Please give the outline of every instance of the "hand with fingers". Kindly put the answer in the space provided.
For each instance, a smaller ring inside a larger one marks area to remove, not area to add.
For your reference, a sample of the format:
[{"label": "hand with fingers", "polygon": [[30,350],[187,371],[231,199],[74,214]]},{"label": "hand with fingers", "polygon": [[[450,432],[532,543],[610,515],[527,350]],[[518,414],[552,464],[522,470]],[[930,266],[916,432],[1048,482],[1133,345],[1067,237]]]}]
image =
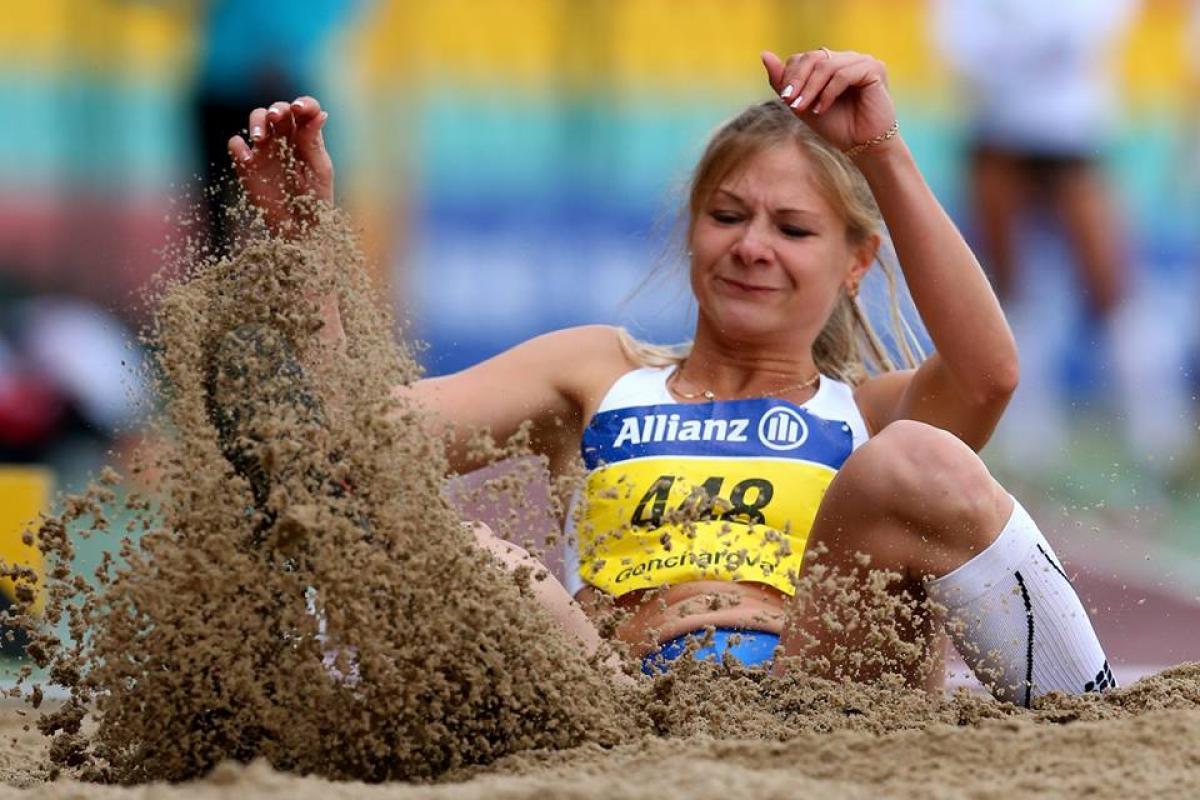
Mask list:
[{"label": "hand with fingers", "polygon": [[781,99],[816,132],[833,145],[852,156],[884,145],[895,137],[898,130],[895,106],[888,91],[884,64],[871,56],[850,51],[833,51],[822,48],[790,56],[785,62],[771,51],[760,54],[770,82]]},{"label": "hand with fingers", "polygon": [[305,211],[294,201],[307,195],[327,203],[333,202],[333,164],[325,147],[321,131],[328,117],[315,98],[304,96],[290,102],[278,101],[267,108],[258,108],[251,112],[248,123],[249,143],[239,134],[229,139],[228,148],[240,181],[252,202],[261,209],[269,226],[278,233],[295,232],[306,216]]}]

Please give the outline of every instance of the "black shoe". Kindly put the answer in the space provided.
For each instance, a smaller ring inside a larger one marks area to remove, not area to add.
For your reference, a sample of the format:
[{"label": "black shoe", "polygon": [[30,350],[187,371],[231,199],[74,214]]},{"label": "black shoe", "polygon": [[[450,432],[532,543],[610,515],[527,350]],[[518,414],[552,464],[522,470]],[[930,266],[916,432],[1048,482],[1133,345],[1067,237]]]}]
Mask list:
[{"label": "black shoe", "polygon": [[[208,413],[217,431],[221,451],[237,473],[249,481],[256,508],[264,515],[259,534],[273,528],[277,514],[268,506],[272,488],[287,465],[274,463],[270,443],[279,434],[278,421],[285,418],[288,431],[327,427],[326,415],[292,344],[281,332],[267,324],[246,323],[225,334],[211,353],[206,380],[206,400]],[[339,456],[331,451],[326,458],[310,462],[304,473],[304,480],[314,495],[342,498],[353,494],[351,486],[333,480],[320,463],[335,463]],[[369,534],[371,527],[365,509],[347,510],[357,525]]]},{"label": "black shoe", "polygon": [[211,354],[206,383],[206,398],[209,415],[216,428],[221,451],[237,472],[249,481],[257,507],[265,509],[272,483],[272,471],[265,461],[266,447],[272,435],[272,420],[293,414],[297,423],[324,426],[325,419],[321,406],[295,353],[295,349],[285,336],[269,325],[246,323],[225,334]]}]

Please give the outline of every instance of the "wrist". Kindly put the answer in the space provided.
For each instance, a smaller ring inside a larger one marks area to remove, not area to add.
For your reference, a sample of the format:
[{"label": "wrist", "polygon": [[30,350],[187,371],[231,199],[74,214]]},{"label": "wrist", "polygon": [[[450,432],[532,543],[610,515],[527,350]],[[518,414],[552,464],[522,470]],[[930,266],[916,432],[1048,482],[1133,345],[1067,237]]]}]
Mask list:
[{"label": "wrist", "polygon": [[899,134],[892,138],[860,152],[850,160],[867,179],[870,183],[873,178],[882,176],[898,167],[913,164],[912,155],[905,141]]},{"label": "wrist", "polygon": [[883,147],[898,137],[899,133],[899,123],[897,118],[887,129],[868,140],[852,145],[843,151],[844,155],[853,161],[869,151]]}]

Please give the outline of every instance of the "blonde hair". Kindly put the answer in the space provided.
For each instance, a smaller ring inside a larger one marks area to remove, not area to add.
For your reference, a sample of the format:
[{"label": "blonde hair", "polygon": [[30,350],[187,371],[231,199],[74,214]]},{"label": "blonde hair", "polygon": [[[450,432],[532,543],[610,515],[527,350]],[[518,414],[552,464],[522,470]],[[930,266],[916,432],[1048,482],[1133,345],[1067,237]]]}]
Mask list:
[{"label": "blonde hair", "polygon": [[[694,171],[690,184],[686,233],[690,242],[696,219],[715,190],[741,165],[758,153],[780,143],[794,142],[810,162],[819,191],[846,222],[846,236],[851,245],[863,245],[874,235],[884,236],[882,217],[867,182],[850,160],[809,128],[781,101],[775,100],[751,106],[719,128],[709,142]],[[876,258],[886,279],[890,331],[899,351],[901,365],[896,365],[857,299],[843,292],[813,345],[813,358],[820,373],[857,386],[868,374],[918,366],[924,356],[918,339],[901,312],[896,274],[898,267],[890,254],[877,253]],[[623,329],[619,333],[621,345],[632,360],[645,366],[679,365],[690,354],[691,342],[667,346],[641,342]]]}]

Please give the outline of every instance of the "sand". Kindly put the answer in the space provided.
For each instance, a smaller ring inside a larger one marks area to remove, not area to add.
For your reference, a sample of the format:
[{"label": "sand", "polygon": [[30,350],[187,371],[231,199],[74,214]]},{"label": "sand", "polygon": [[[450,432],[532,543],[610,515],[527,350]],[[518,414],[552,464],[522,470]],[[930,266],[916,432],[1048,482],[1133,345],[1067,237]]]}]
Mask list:
[{"label": "sand", "polygon": [[[876,733],[879,719],[824,731],[802,724],[803,732],[775,739],[703,735],[651,737],[610,748],[592,745],[565,750],[528,752],[503,759],[471,775],[454,775],[438,784],[332,782],[316,777],[301,777],[273,769],[265,760],[222,763],[203,779],[181,784],[146,787],[113,787],[62,779],[49,783],[36,783],[45,747],[39,736],[21,730],[14,709],[8,707],[0,718],[0,768],[10,788],[0,788],[0,796],[64,797],[337,797],[440,798],[643,797],[684,796],[726,799],[731,791],[754,797],[795,797],[806,791],[829,798],[902,797],[1194,797],[1200,790],[1200,695],[1196,691],[1200,666],[1173,670],[1112,694],[1102,703],[1084,703],[1090,711],[1108,718],[1064,721],[1064,711],[1025,712],[1014,709],[996,719],[931,721],[919,712],[909,728]],[[871,717],[872,709],[860,716],[836,709],[848,719]],[[891,719],[894,702],[883,715]]]},{"label": "sand", "polygon": [[[40,544],[50,562],[48,621],[65,614],[78,638],[71,644],[38,627],[31,652],[70,697],[37,713],[11,705],[0,711],[2,792],[45,797],[366,796],[699,796],[900,796],[1195,796],[1200,787],[1200,666],[1183,666],[1106,695],[1047,698],[1029,712],[964,692],[944,698],[906,687],[893,676],[869,686],[823,680],[794,671],[781,678],[715,665],[684,664],[658,680],[620,681],[561,634],[530,597],[531,574],[509,574],[478,548],[443,493],[444,447],[422,425],[421,412],[395,400],[389,389],[419,376],[410,350],[395,343],[392,320],[376,305],[346,220],[324,209],[320,223],[296,240],[281,241],[254,230],[225,261],[201,258],[188,248],[163,291],[152,335],[163,409],[157,427],[174,446],[148,455],[144,470],[159,483],[151,496],[125,498],[149,533],[124,546],[125,563],[106,563],[91,584],[70,573],[71,524],[106,532],[117,476],[109,474],[41,526]],[[345,343],[321,343],[319,297],[338,296],[347,333]]]}]

